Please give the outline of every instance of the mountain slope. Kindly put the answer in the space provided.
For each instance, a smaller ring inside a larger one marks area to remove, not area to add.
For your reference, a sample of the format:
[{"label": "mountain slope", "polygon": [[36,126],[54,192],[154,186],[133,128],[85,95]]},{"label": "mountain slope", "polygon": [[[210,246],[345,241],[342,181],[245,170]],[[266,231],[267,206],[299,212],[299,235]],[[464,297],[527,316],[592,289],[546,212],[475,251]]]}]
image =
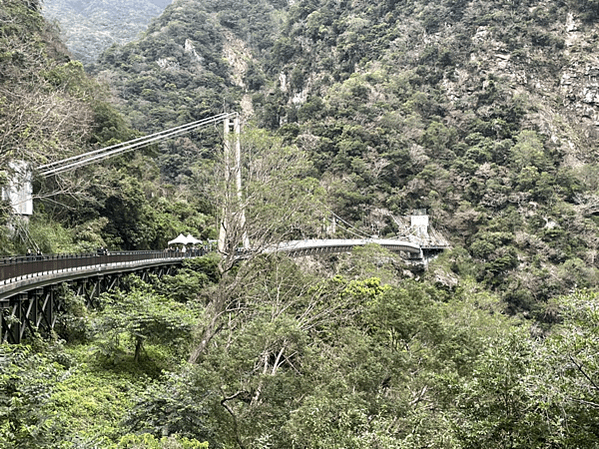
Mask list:
[{"label": "mountain slope", "polygon": [[64,42],[73,54],[74,58],[81,61],[85,64],[93,63],[101,53],[113,44],[125,44],[135,39],[141,32],[145,30],[152,19],[158,16],[172,0],[132,0],[124,2],[111,0],[46,0],[43,5],[43,15],[50,20],[56,20],[60,25]]},{"label": "mountain slope", "polygon": [[[513,310],[524,310],[574,286],[597,284],[596,252],[599,233],[595,217],[598,184],[594,181],[598,111],[597,80],[599,62],[592,52],[598,29],[594,2],[580,1],[563,2],[419,1],[333,1],[265,2],[179,0],[165,12],[139,41],[104,54],[97,72],[110,81],[123,101],[122,108],[139,128],[149,131],[234,107],[244,111],[247,119],[278,134],[310,153],[333,211],[369,232],[387,236],[398,231],[395,217],[423,207],[430,211],[434,225],[466,253],[454,253],[453,268],[503,292]],[[171,146],[165,159],[179,160],[179,150]],[[167,164],[162,166],[165,174],[177,169]],[[193,151],[182,159],[193,165]]]},{"label": "mountain slope", "polygon": [[[133,126],[146,132],[153,132],[237,108],[244,96],[247,73],[253,69],[251,50],[261,51],[260,45],[269,47],[273,37],[270,33],[277,28],[280,21],[274,7],[268,2],[207,2],[200,4],[194,0],[179,0],[167,8],[161,17],[152,23],[141,40],[107,50],[92,70],[99,78],[107,81],[121,100],[120,109],[127,114]],[[219,134],[207,132],[202,140],[184,139],[167,143],[163,150],[162,163],[163,171],[170,181],[190,174],[189,169],[200,154],[212,154],[220,144]],[[244,104],[251,106],[250,98],[246,96]]]}]

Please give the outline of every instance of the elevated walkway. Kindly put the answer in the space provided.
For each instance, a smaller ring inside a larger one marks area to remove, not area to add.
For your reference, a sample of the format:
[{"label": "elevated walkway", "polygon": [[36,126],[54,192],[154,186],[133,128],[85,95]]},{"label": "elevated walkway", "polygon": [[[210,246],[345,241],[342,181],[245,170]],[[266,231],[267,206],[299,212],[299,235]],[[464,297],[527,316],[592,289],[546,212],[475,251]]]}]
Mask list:
[{"label": "elevated walkway", "polygon": [[47,285],[57,284],[90,277],[112,275],[116,273],[123,274],[140,270],[169,265],[179,265],[184,258],[164,252],[121,252],[111,255],[85,255],[37,257],[27,257],[5,258],[0,260],[0,304],[4,299],[34,288],[42,288]]},{"label": "elevated walkway", "polygon": [[[118,284],[122,276],[131,273],[136,273],[144,277],[151,273],[160,276],[170,273],[173,268],[182,264],[186,258],[204,255],[204,251],[189,251],[185,253],[157,251],[135,251],[110,253],[69,255],[7,257],[0,259],[0,342],[19,343],[27,332],[53,329],[58,315],[64,311],[57,293],[59,285],[66,283],[75,286],[77,294],[83,296],[89,304],[94,304],[101,292],[109,290]],[[261,253],[285,253],[292,257],[348,252],[355,247],[375,244],[401,255],[413,262],[425,262],[432,256],[446,249],[444,245],[429,245],[407,240],[374,238],[370,239],[332,239],[288,241],[265,249]],[[242,252],[238,257],[243,258]]]},{"label": "elevated walkway", "polygon": [[430,255],[447,249],[447,246],[441,245],[423,245],[412,241],[393,239],[333,239],[311,240],[300,240],[283,242],[278,245],[265,249],[263,253],[283,252],[295,257],[317,254],[338,253],[351,251],[355,246],[365,246],[371,244],[376,244],[393,252],[407,254],[410,260],[419,260],[423,261]]},{"label": "elevated walkway", "polygon": [[[182,254],[158,251],[136,251],[134,252],[119,252],[111,254],[94,254],[12,257],[0,259],[0,342],[19,343],[27,332],[48,331],[54,328],[57,317],[63,310],[63,305],[57,294],[58,287],[65,282],[75,287],[77,294],[83,296],[89,304],[93,304],[101,292],[109,290],[118,285],[122,276],[131,273],[136,273],[144,277],[151,273],[160,276],[170,273],[173,267],[180,265],[185,258]],[[194,254],[186,253],[188,257]]]}]

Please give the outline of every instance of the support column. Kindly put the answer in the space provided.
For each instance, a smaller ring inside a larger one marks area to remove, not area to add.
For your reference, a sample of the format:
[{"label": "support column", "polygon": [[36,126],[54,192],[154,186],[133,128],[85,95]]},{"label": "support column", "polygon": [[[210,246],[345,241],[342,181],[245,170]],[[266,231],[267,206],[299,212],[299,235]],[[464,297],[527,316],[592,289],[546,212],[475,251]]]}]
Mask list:
[{"label": "support column", "polygon": [[[228,236],[230,239],[229,227],[237,229],[241,231],[241,242],[244,248],[249,248],[249,239],[245,227],[246,218],[243,203],[242,184],[241,143],[240,139],[241,131],[241,124],[240,117],[237,115],[232,123],[227,117],[224,121],[224,141],[223,156],[225,167],[224,179],[225,183],[225,203],[220,226],[218,244],[218,250],[223,253],[226,249],[226,243]],[[234,153],[232,155],[231,140],[231,124],[234,134],[235,142]],[[234,214],[225,208],[232,207],[236,209]],[[235,220],[239,222],[233,223],[228,220]],[[234,185],[232,177],[234,177]]]},{"label": "support column", "polygon": [[54,318],[54,290],[51,285],[44,293],[42,308],[38,324],[38,328],[43,320],[44,324],[45,322],[45,326],[48,330],[52,330],[53,326]]},{"label": "support column", "polygon": [[17,344],[21,343],[24,333],[26,326],[25,319],[26,321],[26,308],[28,308],[28,297],[27,293],[17,295],[15,300],[16,302],[13,315],[17,318],[18,322],[13,323],[11,327],[13,338],[13,342]]},{"label": "support column", "polygon": [[242,230],[242,243],[245,250],[249,249],[250,245],[249,239],[247,233],[246,226],[245,208],[243,204],[241,158],[241,144],[240,140],[241,130],[241,124],[239,115],[237,115],[234,121],[235,143],[235,171],[236,183],[237,199],[240,212],[239,218],[240,222],[239,225]]},{"label": "support column", "polygon": [[223,126],[223,138],[224,142],[223,151],[223,158],[225,166],[224,173],[224,185],[226,198],[222,213],[222,218],[220,224],[218,243],[218,251],[222,253],[225,251],[227,236],[227,229],[229,225],[227,215],[228,211],[226,210],[227,204],[230,204],[229,198],[230,190],[229,192],[230,184],[230,151],[231,153],[229,136],[230,132],[230,123],[229,118],[225,118]]},{"label": "support column", "polygon": [[106,291],[110,291],[120,284],[121,274],[117,273],[113,274],[109,281],[107,285]]},{"label": "support column", "polygon": [[0,301],[0,344],[4,342],[5,341],[6,333],[5,328],[6,324],[4,321],[4,311],[8,306],[9,305],[2,301]]}]

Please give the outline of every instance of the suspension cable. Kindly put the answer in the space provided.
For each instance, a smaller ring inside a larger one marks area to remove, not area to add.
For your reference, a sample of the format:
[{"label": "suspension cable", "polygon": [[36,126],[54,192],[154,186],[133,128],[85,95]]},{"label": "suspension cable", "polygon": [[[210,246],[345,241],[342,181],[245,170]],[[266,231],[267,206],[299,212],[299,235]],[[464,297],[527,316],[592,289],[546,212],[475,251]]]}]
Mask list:
[{"label": "suspension cable", "polygon": [[346,225],[346,231],[347,231],[352,234],[361,238],[369,238],[371,237],[364,232],[354,226],[330,210],[331,213],[334,218],[338,220],[342,223]]},{"label": "suspension cable", "polygon": [[179,126],[146,136],[100,149],[95,150],[79,155],[70,157],[66,159],[43,165],[38,167],[39,175],[44,178],[78,168],[89,164],[95,161],[98,161],[126,153],[138,148],[146,146],[152,143],[168,139],[181,134],[187,133],[200,128],[237,116],[236,112],[234,113],[224,113],[211,117]]}]

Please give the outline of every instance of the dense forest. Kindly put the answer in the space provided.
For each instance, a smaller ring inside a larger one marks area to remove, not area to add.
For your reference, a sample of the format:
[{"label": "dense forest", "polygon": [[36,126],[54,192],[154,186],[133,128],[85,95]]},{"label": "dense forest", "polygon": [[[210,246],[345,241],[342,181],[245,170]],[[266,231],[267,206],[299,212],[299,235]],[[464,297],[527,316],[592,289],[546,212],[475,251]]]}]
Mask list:
[{"label": "dense forest", "polygon": [[[245,226],[231,227],[226,250],[187,261],[176,274],[144,282],[132,275],[91,307],[65,285],[61,296],[65,310],[51,335],[32,332],[23,345],[0,344],[0,448],[455,448],[599,448],[599,259],[599,192],[596,143],[599,118],[599,3],[595,0],[535,1],[445,0],[174,0],[137,41],[111,47],[92,64],[76,61],[59,38],[59,29],[42,17],[38,0],[0,0],[0,185],[9,184],[17,160],[36,166],[227,111],[239,111],[244,123],[242,132]],[[223,132],[216,126],[49,179],[34,177],[35,212],[27,224],[14,214],[8,201],[1,202],[0,250],[6,255],[21,253],[34,244],[46,253],[82,252],[105,246],[112,249],[161,249],[180,232],[214,240],[220,221],[239,215],[240,202],[229,195],[222,158]],[[404,217],[424,208],[450,248],[422,267],[374,245],[335,255],[294,258],[255,251],[240,262],[234,254],[244,235],[257,247],[295,238],[351,237],[354,232],[392,238],[408,232]],[[330,228],[333,215],[351,226]]]}]

